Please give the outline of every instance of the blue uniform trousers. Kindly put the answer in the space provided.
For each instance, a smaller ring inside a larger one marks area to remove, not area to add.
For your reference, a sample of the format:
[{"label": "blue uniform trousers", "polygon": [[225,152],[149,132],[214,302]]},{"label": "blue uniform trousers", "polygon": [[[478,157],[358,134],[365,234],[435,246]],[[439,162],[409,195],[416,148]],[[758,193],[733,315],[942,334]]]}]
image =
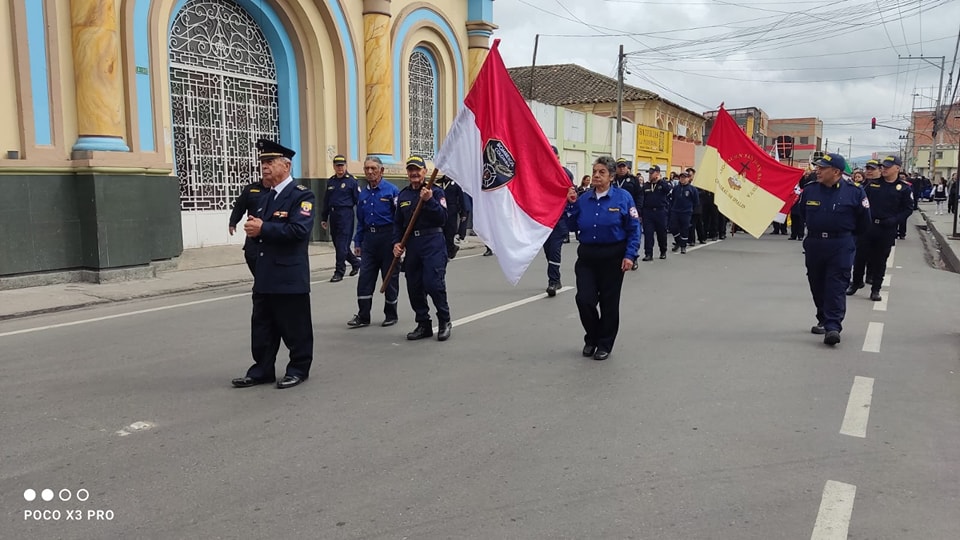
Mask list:
[{"label": "blue uniform trousers", "polygon": [[276,376],[275,369],[276,358],[282,340],[290,352],[290,359],[285,374],[308,378],[312,361],[314,344],[309,293],[297,294],[267,294],[253,292],[252,297],[253,305],[251,331],[251,348],[255,364],[248,369],[247,376],[257,379],[274,380]]},{"label": "blue uniform trousers", "polygon": [[330,230],[335,249],[336,257],[335,272],[342,276],[345,272],[346,262],[349,262],[352,267],[358,267],[360,260],[350,251],[350,244],[354,231],[354,215],[353,208],[349,207],[336,207],[331,209],[330,218]]},{"label": "blue uniform trousers", "polygon": [[[360,321],[369,323],[370,319],[374,292],[376,287],[378,272],[381,278],[385,277],[394,258],[393,253],[393,235],[392,226],[388,225],[377,228],[373,233],[369,228],[364,234],[361,249],[360,271],[357,286],[358,316]],[[394,271],[385,292],[385,299],[384,312],[386,320],[394,320],[398,318],[397,310],[399,283],[399,271]]]},{"label": "blue uniform trousers", "polygon": [[667,249],[667,225],[668,213],[666,209],[655,210],[647,208],[643,210],[642,223],[642,228],[644,239],[644,252],[646,256],[653,256],[654,238],[656,238],[661,253],[666,253]]},{"label": "blue uniform trousers", "polygon": [[671,212],[670,217],[670,230],[674,237],[675,243],[681,247],[687,247],[692,218],[692,212]]},{"label": "blue uniform trousers", "polygon": [[562,217],[544,243],[543,247],[547,261],[547,276],[549,282],[560,282],[561,278],[560,268],[561,264],[562,243],[564,239],[569,237],[569,231]]},{"label": "blue uniform trousers", "polygon": [[447,253],[443,234],[438,230],[436,233],[426,233],[421,236],[410,236],[406,247],[404,263],[409,301],[415,313],[415,320],[419,323],[427,323],[431,321],[427,296],[433,300],[439,322],[443,323],[451,321],[447,298],[445,280],[445,274],[447,262]]},{"label": "blue uniform trousers", "polygon": [[842,323],[846,309],[846,298],[845,291],[849,283],[855,252],[855,238],[851,236],[836,238],[819,238],[809,235],[804,241],[805,260],[809,285],[817,312],[816,316],[818,323],[824,327],[826,331],[842,331]]}]

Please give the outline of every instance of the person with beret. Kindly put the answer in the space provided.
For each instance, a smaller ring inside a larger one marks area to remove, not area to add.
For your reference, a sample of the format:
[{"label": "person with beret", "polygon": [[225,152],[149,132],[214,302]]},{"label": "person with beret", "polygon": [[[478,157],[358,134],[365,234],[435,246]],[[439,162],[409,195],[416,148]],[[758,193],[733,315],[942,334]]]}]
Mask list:
[{"label": "person with beret", "polygon": [[[448,259],[443,232],[447,219],[447,206],[443,189],[435,185],[428,187],[425,181],[426,163],[420,156],[412,156],[405,162],[409,184],[400,191],[395,219],[393,255],[398,258],[405,255],[404,265],[409,301],[415,313],[417,327],[405,336],[409,340],[418,340],[434,336],[427,297],[432,298],[438,320],[438,342],[450,339],[452,328],[451,318],[446,291],[445,276]],[[417,207],[418,201],[422,201],[422,207],[405,246],[401,246],[401,241]]]},{"label": "person with beret", "polygon": [[[251,350],[254,363],[243,377],[231,380],[234,387],[242,388],[276,382],[277,388],[284,389],[299,385],[309,377],[313,356],[314,339],[311,314],[308,245],[315,218],[315,196],[309,189],[296,183],[290,173],[294,151],[275,142],[261,139],[257,142],[263,186],[270,190],[260,198],[260,209],[244,223],[244,233],[253,240],[257,255],[252,296],[253,310],[251,320]],[[289,348],[289,360],[283,377],[276,381],[275,364],[281,341]]]},{"label": "person with beret", "polygon": [[870,205],[864,190],[842,179],[846,164],[845,158],[839,154],[826,154],[814,162],[818,181],[803,190],[800,201],[808,232],[803,244],[808,281],[816,309],[817,324],[811,328],[811,333],[824,335],[824,343],[833,347],[839,343],[846,309],[846,298],[845,291],[849,281],[855,253],[855,237],[867,230],[871,220]]},{"label": "person with beret", "polygon": [[353,218],[359,195],[359,188],[358,183],[353,175],[347,172],[346,157],[338,154],[333,159],[335,174],[328,179],[326,187],[321,216],[321,226],[325,229],[329,228],[335,249],[335,270],[330,282],[338,282],[342,280],[346,269],[346,263],[350,262],[351,267],[350,277],[359,273],[360,261],[350,249],[350,244],[353,234],[354,223]]},{"label": "person with beret", "polygon": [[639,215],[632,196],[626,191],[612,184],[616,164],[610,156],[597,158],[593,166],[592,188],[578,196],[575,187],[569,188],[565,218],[571,230],[580,231],[580,242],[575,269],[577,290],[575,299],[584,332],[583,356],[602,361],[610,357],[619,328],[619,306],[624,273],[632,268],[639,249],[641,229]]}]

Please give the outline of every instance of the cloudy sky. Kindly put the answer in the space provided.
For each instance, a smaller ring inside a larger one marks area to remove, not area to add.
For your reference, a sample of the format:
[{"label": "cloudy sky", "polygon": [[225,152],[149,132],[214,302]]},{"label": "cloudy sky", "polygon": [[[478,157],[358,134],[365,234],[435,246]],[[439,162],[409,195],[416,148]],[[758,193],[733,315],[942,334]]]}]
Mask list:
[{"label": "cloudy sky", "polygon": [[906,56],[945,56],[944,87],[952,69],[956,81],[960,66],[954,67],[960,22],[960,0],[494,0],[494,18],[502,54],[508,67],[531,65],[535,35],[541,34],[536,65],[575,63],[615,78],[619,44],[628,52],[626,83],[653,91],[674,102],[698,112],[714,109],[723,101],[727,108],[759,106],[772,118],[818,116],[824,123],[824,135],[833,151],[849,154],[851,136],[853,157],[899,148],[901,131],[880,128],[870,130],[870,118],[877,117],[878,123],[901,128],[908,127],[911,108],[933,108],[940,74],[939,59],[932,60],[935,65]]}]

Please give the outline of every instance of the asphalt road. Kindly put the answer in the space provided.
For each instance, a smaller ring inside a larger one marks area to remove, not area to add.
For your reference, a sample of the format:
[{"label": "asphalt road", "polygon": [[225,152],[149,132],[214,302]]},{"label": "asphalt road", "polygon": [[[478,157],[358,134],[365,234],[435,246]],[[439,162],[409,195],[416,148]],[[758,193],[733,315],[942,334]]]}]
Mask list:
[{"label": "asphalt road", "polygon": [[[545,299],[544,257],[540,256],[516,289],[506,284],[493,258],[469,257],[452,263],[447,277],[455,328],[450,342],[406,342],[403,335],[415,326],[404,294],[399,326],[348,330],[345,325],[355,311],[355,281],[316,284],[313,297],[317,352],[310,380],[292,390],[230,388],[229,379],[243,374],[249,363],[249,295],[243,289],[217,290],[0,323],[0,538],[302,538],[345,539],[444,538],[495,539],[960,539],[960,292],[957,275],[930,268],[917,233],[897,247],[882,311],[862,293],[850,299],[842,343],[834,350],[808,331],[814,320],[799,244],[780,237],[735,238],[643,265],[625,279],[620,337],[608,362],[581,358],[582,338],[571,289]],[[563,284],[572,285],[576,243],[564,250]],[[380,322],[382,299],[376,299],[373,322]],[[52,489],[53,501],[43,501],[43,489]]]}]

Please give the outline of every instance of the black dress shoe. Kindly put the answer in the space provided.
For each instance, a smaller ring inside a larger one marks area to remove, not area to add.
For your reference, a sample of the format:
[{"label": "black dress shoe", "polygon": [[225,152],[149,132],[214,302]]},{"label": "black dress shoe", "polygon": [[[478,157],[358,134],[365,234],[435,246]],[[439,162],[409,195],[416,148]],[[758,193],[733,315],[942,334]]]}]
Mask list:
[{"label": "black dress shoe", "polygon": [[353,319],[350,320],[347,324],[348,327],[353,328],[359,328],[369,326],[370,322],[368,321],[364,321],[359,318],[359,315],[355,315]]},{"label": "black dress shoe", "polygon": [[642,259],[643,262],[648,262],[653,260],[653,256],[651,255],[645,255]]},{"label": "black dress shoe", "polygon": [[352,268],[348,275],[352,277],[352,276],[356,276],[359,272],[360,269],[359,266],[354,266],[356,267],[352,267]]},{"label": "black dress shoe", "polygon": [[492,256],[493,254],[492,250],[488,247],[483,254],[483,256]]},{"label": "black dress shoe", "polygon": [[873,284],[873,278],[869,276],[867,276],[865,280],[864,280],[866,284]]},{"label": "black dress shoe", "polygon": [[633,263],[631,270],[634,271],[636,271],[637,270],[639,266],[636,258],[635,260],[634,258]]},{"label": "black dress shoe", "polygon": [[433,336],[433,331],[431,326],[429,322],[425,323],[421,323],[411,332],[406,335],[407,340],[417,340],[422,339]]},{"label": "black dress shoe", "polygon": [[291,388],[300,384],[306,380],[306,377],[304,377],[293,375],[285,375],[281,380],[277,382],[276,387],[279,389],[284,389]]},{"label": "black dress shoe", "polygon": [[598,348],[594,345],[588,345],[590,344],[583,346],[582,355],[585,357],[591,357],[596,353],[597,349]]},{"label": "black dress shoe", "polygon": [[550,281],[546,290],[546,292],[549,297],[555,297],[558,289],[562,287],[561,282]]},{"label": "black dress shoe", "polygon": [[680,252],[681,254],[685,254],[687,253],[687,249],[685,246],[680,248]]},{"label": "black dress shoe", "polygon": [[262,384],[266,384],[273,383],[276,379],[257,379],[252,377],[244,376],[245,377],[236,378],[231,381],[232,385],[237,388],[243,388],[250,387]]},{"label": "black dress shoe", "polygon": [[667,257],[667,256],[666,252],[661,252],[659,258],[662,259],[666,259]]},{"label": "black dress shoe", "polygon": [[671,247],[671,251],[675,253],[678,251],[679,251],[680,247],[678,244],[674,244],[672,248]]},{"label": "black dress shoe", "polygon": [[851,283],[846,290],[845,293],[847,296],[851,296],[855,294],[859,289],[864,287],[864,283]]},{"label": "black dress shoe", "polygon": [[594,360],[603,361],[601,360],[605,360],[610,357],[610,353],[609,351],[599,350],[599,348],[593,356]]},{"label": "black dress shoe", "polygon": [[441,321],[438,325],[437,340],[442,342],[447,340],[451,337],[452,323],[448,321],[445,322]]},{"label": "black dress shoe", "polygon": [[870,296],[870,300],[875,301],[880,301],[883,299],[882,298],[879,291],[871,291]]},{"label": "black dress shoe", "polygon": [[331,278],[329,281],[332,282],[339,282],[343,280],[343,276],[341,274],[335,273]]},{"label": "black dress shoe", "polygon": [[824,343],[828,345],[833,346],[841,342],[840,332],[835,330],[827,331],[824,339]]},{"label": "black dress shoe", "polygon": [[397,318],[388,318],[390,319],[385,319],[381,324],[382,327],[389,327],[394,325],[397,324],[398,320]]},{"label": "black dress shoe", "polygon": [[826,332],[825,328],[822,325],[818,324],[816,325],[812,326],[810,331],[812,334],[821,335],[825,334]]}]

